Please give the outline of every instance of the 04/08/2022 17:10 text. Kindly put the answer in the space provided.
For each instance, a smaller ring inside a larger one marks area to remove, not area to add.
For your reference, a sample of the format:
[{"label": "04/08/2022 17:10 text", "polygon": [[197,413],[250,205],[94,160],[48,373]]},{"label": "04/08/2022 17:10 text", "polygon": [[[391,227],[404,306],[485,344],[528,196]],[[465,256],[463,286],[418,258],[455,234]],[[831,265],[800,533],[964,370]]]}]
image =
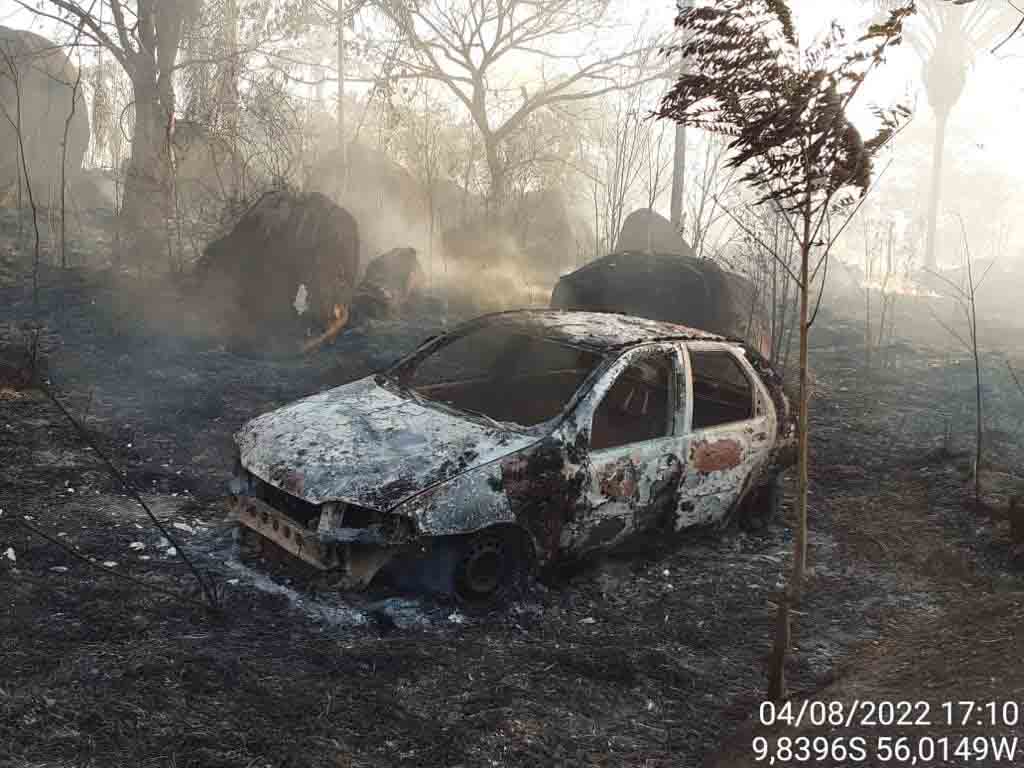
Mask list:
[{"label": "04/08/2022 17:10 text", "polygon": [[855,700],[851,701],[805,700],[801,702],[788,701],[780,703],[765,701],[758,707],[757,720],[761,726],[785,725],[796,728],[805,725],[820,727],[934,727],[938,726],[965,727],[1015,728],[1022,723],[1023,703],[1014,700],[996,701],[979,701],[967,700],[935,702],[902,700],[898,701]]}]

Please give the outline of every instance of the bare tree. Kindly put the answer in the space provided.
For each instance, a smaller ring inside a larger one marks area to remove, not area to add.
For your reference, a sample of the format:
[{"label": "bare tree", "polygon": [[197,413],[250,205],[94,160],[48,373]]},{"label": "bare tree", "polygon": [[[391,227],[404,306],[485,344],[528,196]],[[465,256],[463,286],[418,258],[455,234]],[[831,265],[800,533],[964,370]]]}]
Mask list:
[{"label": "bare tree", "polygon": [[[419,179],[424,198],[428,222],[427,265],[430,287],[433,288],[434,274],[434,250],[435,232],[438,214],[437,208],[438,186],[444,166],[445,152],[442,134],[444,113],[431,108],[428,88],[422,88],[422,110],[408,119],[407,162]],[[447,274],[447,260],[443,269]]]},{"label": "bare tree", "polygon": [[696,164],[690,170],[691,183],[684,202],[685,213],[680,229],[693,248],[697,256],[702,258],[719,249],[709,246],[709,236],[728,215],[726,207],[736,204],[735,193],[739,184],[737,169],[728,165],[728,142],[714,133],[703,136],[702,151]]},{"label": "bare tree", "polygon": [[[607,25],[607,3],[596,0],[470,0],[447,2],[440,0],[410,3],[405,0],[380,0],[375,4],[394,28],[403,45],[397,55],[400,73],[438,82],[465,107],[480,135],[490,179],[489,200],[493,208],[503,203],[507,192],[508,171],[502,147],[539,110],[616,91],[646,81],[624,77],[640,52],[634,45],[608,54],[599,53],[598,36]],[[522,70],[532,63],[539,73],[534,83],[510,82],[508,68]],[[567,63],[575,64],[575,70],[566,71]],[[552,76],[546,71],[553,68],[559,72]]]},{"label": "bare tree", "polygon": [[653,124],[641,110],[641,91],[637,89],[619,98],[612,98],[604,101],[600,110],[595,139],[597,153],[591,178],[595,207],[595,234],[597,242],[597,255],[610,252],[614,247],[623,222],[642,178],[645,157],[650,155]]},{"label": "bare tree", "polygon": [[660,122],[652,126],[651,132],[646,151],[643,156],[643,187],[647,209],[654,210],[658,201],[671,183],[671,170],[672,157],[668,150],[670,145],[667,139],[667,126]]},{"label": "bare tree", "polygon": [[961,285],[936,271],[931,273],[945,284],[962,311],[967,331],[966,336],[951,325],[942,321],[933,311],[933,317],[953,338],[957,340],[972,357],[975,371],[976,428],[976,440],[973,476],[975,505],[980,503],[981,491],[980,474],[983,452],[983,404],[981,370],[978,340],[977,293],[996,260],[992,261],[979,278],[975,279],[967,232],[963,219],[958,215],[960,222],[964,252],[964,278]]},{"label": "bare tree", "polygon": [[747,277],[753,287],[752,301],[767,310],[769,344],[768,357],[783,372],[788,363],[797,304],[794,300],[797,286],[794,276],[797,266],[796,237],[783,212],[772,204],[756,205],[745,204],[736,211],[721,205],[722,210],[738,225],[736,235],[727,247],[717,248],[711,257],[734,271]]},{"label": "bare tree", "polygon": [[[67,148],[71,126],[74,120],[77,103],[82,80],[82,72],[81,61],[76,70],[76,78],[71,90],[71,103],[68,115],[64,123],[63,136],[61,144],[60,184],[60,260],[62,269],[67,267],[66,232],[67,158]],[[80,23],[76,31],[74,40],[68,54],[69,62],[72,53],[78,46],[82,31],[82,24]]]},{"label": "bare tree", "polygon": [[869,216],[865,215],[861,217],[863,241],[863,283],[862,288],[864,296],[865,322],[865,332],[864,336],[865,352],[864,367],[870,370],[872,366],[873,336],[872,329],[872,302],[873,282],[880,249],[881,234],[878,222],[872,221]]},{"label": "bare tree", "polygon": [[118,0],[109,0],[110,20],[95,8],[95,3],[88,4],[71,0],[46,0],[45,4],[16,0],[19,5],[37,15],[83,30],[83,36],[92,43],[101,46],[116,59],[130,79],[133,93],[134,117],[130,165],[126,181],[126,191],[123,212],[128,224],[137,232],[151,233],[144,237],[150,248],[154,245],[152,232],[162,231],[174,205],[169,182],[173,167],[172,143],[176,104],[174,78],[179,50],[187,24],[195,19],[200,9],[200,0],[180,0],[176,2],[159,2],[155,0],[138,0],[130,5]]}]

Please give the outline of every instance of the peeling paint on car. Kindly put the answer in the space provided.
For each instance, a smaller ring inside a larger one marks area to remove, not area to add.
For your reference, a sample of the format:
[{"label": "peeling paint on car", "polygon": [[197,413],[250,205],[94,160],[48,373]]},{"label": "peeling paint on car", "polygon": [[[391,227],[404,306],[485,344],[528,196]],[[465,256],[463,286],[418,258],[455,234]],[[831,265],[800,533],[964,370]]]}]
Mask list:
[{"label": "peeling paint on car", "polygon": [[576,518],[584,502],[582,493],[588,474],[585,465],[571,462],[565,444],[556,438],[548,438],[521,455],[510,456],[502,462],[502,485],[517,523],[523,527],[539,545],[542,559],[547,559],[562,547],[563,529]]},{"label": "peeling paint on car", "polygon": [[733,468],[741,463],[742,449],[739,441],[735,439],[723,439],[714,441],[706,440],[694,441],[691,457],[691,464],[697,472],[715,472]]}]

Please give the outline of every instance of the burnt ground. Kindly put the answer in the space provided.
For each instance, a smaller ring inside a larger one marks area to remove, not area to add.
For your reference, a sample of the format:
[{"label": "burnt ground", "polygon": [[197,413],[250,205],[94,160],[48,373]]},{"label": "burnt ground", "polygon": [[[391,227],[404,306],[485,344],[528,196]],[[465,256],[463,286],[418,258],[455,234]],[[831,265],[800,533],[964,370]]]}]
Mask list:
[{"label": "burnt ground", "polygon": [[[629,765],[752,764],[749,719],[762,699],[777,593],[788,571],[792,531],[784,518],[757,532],[696,533],[660,551],[599,561],[550,578],[518,603],[499,611],[476,613],[436,600],[375,590],[360,596],[314,594],[242,566],[218,498],[231,464],[231,433],[255,413],[379,368],[432,331],[423,323],[382,325],[345,335],[315,357],[267,360],[238,357],[193,330],[201,325],[173,289],[97,272],[45,273],[40,308],[47,328],[40,340],[53,390],[125,472],[190,556],[215,582],[222,609],[217,615],[117,577],[116,571],[197,599],[187,568],[56,409],[38,391],[0,388],[0,766],[158,766]],[[1021,405],[998,355],[986,360],[988,418],[992,437],[987,506],[976,510],[967,491],[973,375],[965,359],[909,346],[900,353],[901,366],[865,376],[857,347],[822,333],[812,357],[816,380],[813,416],[810,571],[787,676],[794,696],[957,699],[1020,698],[1024,578],[1008,567],[1009,537],[1000,509],[1021,468]],[[12,323],[3,333],[7,347],[23,343],[17,324],[32,312],[23,279],[0,287],[0,306]],[[22,527],[21,519],[96,560],[91,566]]]}]

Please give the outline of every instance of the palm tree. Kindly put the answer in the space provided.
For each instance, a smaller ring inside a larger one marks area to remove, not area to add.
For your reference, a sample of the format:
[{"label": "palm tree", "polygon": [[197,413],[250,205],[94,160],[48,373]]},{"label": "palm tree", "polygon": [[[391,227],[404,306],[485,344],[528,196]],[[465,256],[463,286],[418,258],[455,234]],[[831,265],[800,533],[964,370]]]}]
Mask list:
[{"label": "palm tree", "polygon": [[[930,106],[935,116],[935,134],[933,148],[931,181],[928,204],[924,266],[933,271],[936,267],[935,242],[947,126],[950,114],[963,94],[968,74],[978,52],[1009,31],[1011,21],[1020,17],[1010,4],[986,2],[968,3],[946,2],[942,0],[919,0],[917,4],[918,13],[906,26],[905,38],[910,43],[922,65],[921,76]],[[875,0],[874,5],[879,10],[888,11],[895,7],[906,5],[906,0]]]}]

